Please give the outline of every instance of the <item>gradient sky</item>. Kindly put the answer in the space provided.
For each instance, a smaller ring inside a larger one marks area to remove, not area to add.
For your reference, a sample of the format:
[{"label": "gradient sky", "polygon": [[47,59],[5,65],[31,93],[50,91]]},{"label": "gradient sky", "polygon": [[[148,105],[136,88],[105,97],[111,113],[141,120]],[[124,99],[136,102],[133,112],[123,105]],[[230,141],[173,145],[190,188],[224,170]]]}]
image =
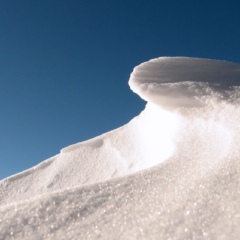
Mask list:
[{"label": "gradient sky", "polygon": [[146,103],[130,90],[127,83],[132,69],[137,65],[152,58],[163,56],[184,56],[210,58],[240,62],[240,5],[235,1],[198,1],[120,0],[59,0],[55,1],[43,0],[24,0],[20,1],[2,0],[0,4],[0,120],[0,179],[28,168],[58,153],[64,147],[93,137],[118,127],[126,123],[142,111]]}]

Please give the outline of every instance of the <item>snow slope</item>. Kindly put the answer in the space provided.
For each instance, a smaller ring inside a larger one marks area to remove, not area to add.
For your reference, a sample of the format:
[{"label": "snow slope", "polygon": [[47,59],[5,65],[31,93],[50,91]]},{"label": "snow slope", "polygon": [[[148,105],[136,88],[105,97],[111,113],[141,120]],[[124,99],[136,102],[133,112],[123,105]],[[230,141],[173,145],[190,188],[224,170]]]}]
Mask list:
[{"label": "snow slope", "polygon": [[[37,166],[24,172],[3,180],[0,185],[0,204],[8,204],[17,201],[27,199],[56,190],[82,185],[92,184],[139,171],[153,166],[163,161],[173,154],[174,140],[180,125],[179,117],[175,114],[166,112],[155,106],[149,106],[141,114],[126,125],[120,128],[87,141],[75,144],[62,149],[61,153],[41,163]],[[158,124],[159,121],[163,121],[164,117],[169,124],[166,126]],[[153,144],[149,139],[155,139],[156,143]],[[167,142],[168,148],[163,144]]]},{"label": "snow slope", "polygon": [[240,239],[240,207],[239,203],[240,191],[240,166],[239,162],[240,142],[239,126],[240,112],[239,101],[240,65],[222,61],[188,58],[170,58],[166,57],[151,60],[136,67],[131,75],[129,83],[131,89],[148,102],[144,111],[125,126],[85,142],[75,144],[61,150],[60,154],[45,161],[34,168],[1,181],[0,201],[0,239]]}]

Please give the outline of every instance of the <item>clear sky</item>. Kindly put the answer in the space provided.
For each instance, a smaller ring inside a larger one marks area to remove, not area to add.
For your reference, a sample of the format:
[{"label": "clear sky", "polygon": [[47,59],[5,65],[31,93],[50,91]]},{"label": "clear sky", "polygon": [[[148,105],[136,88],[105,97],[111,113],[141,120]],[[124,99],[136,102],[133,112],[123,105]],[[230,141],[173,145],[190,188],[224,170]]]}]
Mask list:
[{"label": "clear sky", "polygon": [[163,56],[185,56],[211,58],[240,62],[240,4],[236,1],[200,1],[188,0],[184,1],[158,0],[62,0],[55,1],[43,0],[24,0],[20,1],[2,0],[0,4],[0,164],[0,179],[28,168],[56,154],[65,146],[85,140],[121,126],[126,123],[143,110],[145,103],[129,89],[127,82],[133,67],[152,58]]}]

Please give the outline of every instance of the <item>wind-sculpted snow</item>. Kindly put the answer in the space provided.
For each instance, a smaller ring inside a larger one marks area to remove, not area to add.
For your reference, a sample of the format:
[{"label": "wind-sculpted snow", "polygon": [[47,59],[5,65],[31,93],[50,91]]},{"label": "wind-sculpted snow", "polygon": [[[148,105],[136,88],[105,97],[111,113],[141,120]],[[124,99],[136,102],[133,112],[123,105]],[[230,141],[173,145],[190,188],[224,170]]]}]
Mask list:
[{"label": "wind-sculpted snow", "polygon": [[240,240],[240,163],[240,130],[239,126],[240,112],[239,98],[240,66],[234,63],[212,60],[184,58],[158,58],[142,64],[136,67],[131,75],[129,83],[132,89],[148,102],[144,111],[125,126],[87,141],[75,144],[62,149],[60,154],[45,161],[34,168],[1,181],[0,239],[145,239],[225,239]]},{"label": "wind-sculpted snow", "polygon": [[[153,102],[169,109],[179,107],[195,107],[207,105],[207,100],[214,98],[221,100],[229,101],[235,93],[235,88],[240,85],[239,77],[240,73],[240,68],[239,64],[214,60],[209,60],[194,58],[189,58],[177,57],[175,58],[167,57],[155,59],[148,62],[143,63],[136,67],[131,75],[129,83],[132,90],[145,100],[149,102]],[[234,95],[234,99],[236,102],[236,98]]]}]

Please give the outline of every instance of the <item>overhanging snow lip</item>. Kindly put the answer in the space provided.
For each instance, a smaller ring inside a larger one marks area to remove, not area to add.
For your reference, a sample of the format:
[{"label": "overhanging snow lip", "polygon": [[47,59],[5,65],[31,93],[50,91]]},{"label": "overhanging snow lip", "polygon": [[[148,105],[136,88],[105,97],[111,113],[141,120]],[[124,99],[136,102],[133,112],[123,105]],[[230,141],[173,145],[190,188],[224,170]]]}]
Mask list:
[{"label": "overhanging snow lip", "polygon": [[190,107],[200,106],[205,105],[198,98],[216,95],[222,95],[221,99],[227,99],[229,95],[227,92],[235,86],[240,86],[240,64],[232,62],[221,60],[199,58],[183,57],[161,57],[159,58],[155,58],[136,66],[130,76],[129,83],[130,89],[137,94],[143,99],[148,102],[152,102],[167,107],[170,105],[175,107],[179,106]]}]

